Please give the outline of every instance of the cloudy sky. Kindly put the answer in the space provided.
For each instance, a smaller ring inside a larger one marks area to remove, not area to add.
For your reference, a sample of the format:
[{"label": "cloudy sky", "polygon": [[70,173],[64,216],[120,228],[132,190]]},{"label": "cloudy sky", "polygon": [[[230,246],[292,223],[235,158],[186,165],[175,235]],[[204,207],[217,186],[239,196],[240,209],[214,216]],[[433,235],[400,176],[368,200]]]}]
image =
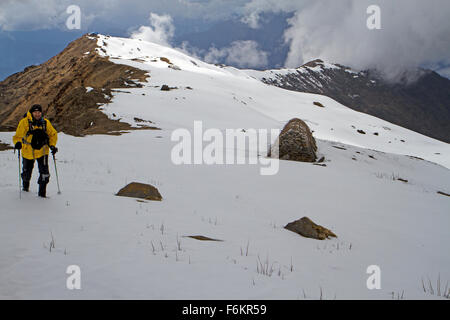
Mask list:
[{"label": "cloudy sky", "polygon": [[[27,62],[40,63],[59,52],[67,43],[85,32],[97,32],[120,36],[141,38],[178,48],[210,62],[227,64],[242,68],[265,68],[296,67],[308,61],[318,58],[350,66],[357,69],[376,68],[392,79],[404,71],[421,67],[431,68],[450,78],[450,1],[446,0],[219,0],[126,0],[79,0],[0,0],[0,44],[11,57],[4,57],[2,67],[22,68]],[[71,5],[77,5],[81,10],[81,21],[80,30],[67,30],[66,22],[70,15],[66,9]],[[366,13],[369,5],[379,5],[381,29],[370,30],[366,25],[372,13]],[[47,44],[39,49],[38,43]],[[24,50],[19,55],[15,50]],[[32,51],[26,48],[32,44]]]}]

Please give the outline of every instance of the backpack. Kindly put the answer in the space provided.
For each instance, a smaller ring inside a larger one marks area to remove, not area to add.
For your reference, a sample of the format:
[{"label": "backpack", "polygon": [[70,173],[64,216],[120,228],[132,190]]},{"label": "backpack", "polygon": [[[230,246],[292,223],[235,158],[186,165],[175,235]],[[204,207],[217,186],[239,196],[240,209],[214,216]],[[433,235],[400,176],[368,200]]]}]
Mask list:
[{"label": "backpack", "polygon": [[49,143],[49,139],[48,135],[46,131],[46,122],[45,118],[41,118],[41,122],[42,126],[35,129],[33,129],[33,124],[31,120],[28,120],[29,125],[29,129],[26,135],[27,136],[32,135],[32,139],[30,145],[31,143],[32,148],[38,150]]}]

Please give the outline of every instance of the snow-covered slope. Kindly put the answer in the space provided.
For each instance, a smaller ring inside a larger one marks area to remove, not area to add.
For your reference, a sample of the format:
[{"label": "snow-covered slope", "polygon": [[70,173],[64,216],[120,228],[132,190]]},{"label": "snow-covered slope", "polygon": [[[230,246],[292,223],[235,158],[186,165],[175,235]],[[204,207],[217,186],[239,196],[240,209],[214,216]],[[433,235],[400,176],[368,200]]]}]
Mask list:
[{"label": "snow-covered slope", "polygon": [[[149,71],[149,77],[143,88],[132,88],[116,92],[112,103],[102,107],[111,117],[134,123],[134,117],[155,122],[162,130],[138,130],[119,136],[97,135],[82,138],[59,134],[57,162],[62,194],[58,195],[53,165],[47,199],[36,198],[36,168],[30,191],[19,200],[17,157],[11,150],[0,152],[0,203],[0,299],[22,298],[103,299],[320,299],[347,299],[436,298],[436,283],[440,278],[442,289],[450,278],[449,233],[449,198],[436,192],[450,193],[450,175],[447,145],[372,117],[352,111],[324,96],[290,92],[265,85],[239,70],[208,65],[171,49],[142,41],[99,36],[99,43],[114,62],[132,65]],[[192,130],[193,120],[202,120],[205,128],[280,128],[293,116],[304,119],[314,131],[320,155],[325,156],[326,167],[281,160],[278,175],[262,176],[257,165],[175,165],[170,158],[172,147],[171,132],[181,126]],[[286,223],[306,216],[337,233],[338,239],[321,241],[304,238],[283,228]],[[131,181],[150,183],[159,189],[163,197],[163,202],[140,201],[113,196],[118,190]],[[68,265],[78,265],[81,269],[81,290],[67,290]],[[369,265],[378,265],[381,270],[381,290],[369,290],[366,285]],[[220,242],[199,241],[184,236],[201,235],[224,241]],[[10,141],[12,133],[0,132],[0,141]],[[408,154],[436,161],[440,165],[400,154]],[[179,88],[169,91],[160,91],[163,84]],[[435,290],[434,296],[428,291],[428,278]],[[271,272],[270,276],[261,272],[261,265]],[[322,103],[325,109],[312,104],[316,101]],[[172,64],[162,61],[160,57],[166,57]],[[357,129],[365,130],[365,135],[357,133]]]},{"label": "snow-covered slope", "polygon": [[[326,70],[342,70],[356,77],[364,74],[364,72],[359,72],[346,67],[322,61],[323,60],[316,60],[309,63],[298,68],[288,68],[273,70],[266,70],[262,71],[249,69],[244,71],[248,74],[260,80],[269,79],[275,81],[279,81],[281,76],[296,73],[309,74],[310,71],[315,72],[320,75],[318,76],[326,79],[327,75],[323,72]],[[319,83],[316,83],[317,86],[323,86]],[[332,80],[330,77],[326,80]],[[309,80],[314,81],[312,78]]]},{"label": "snow-covered slope", "polygon": [[[150,77],[144,88],[127,90],[132,94],[118,93],[113,104],[104,106],[104,111],[132,124],[135,116],[155,122],[163,128],[192,127],[194,120],[204,120],[205,127],[224,128],[282,128],[287,121],[294,117],[304,120],[313,131],[316,138],[392,153],[415,156],[438,163],[450,169],[450,145],[395,125],[369,115],[352,110],[325,96],[289,91],[266,85],[250,76],[248,71],[243,71],[230,67],[223,68],[205,63],[170,48],[140,40],[99,36],[98,43],[101,48],[97,49],[100,54],[110,57],[111,61],[132,66],[148,71]],[[169,92],[159,91],[163,84],[180,88]],[[160,57],[169,59],[172,64],[162,61]],[[322,108],[312,103],[318,102],[326,107]],[[361,129],[365,134],[357,133]]]}]

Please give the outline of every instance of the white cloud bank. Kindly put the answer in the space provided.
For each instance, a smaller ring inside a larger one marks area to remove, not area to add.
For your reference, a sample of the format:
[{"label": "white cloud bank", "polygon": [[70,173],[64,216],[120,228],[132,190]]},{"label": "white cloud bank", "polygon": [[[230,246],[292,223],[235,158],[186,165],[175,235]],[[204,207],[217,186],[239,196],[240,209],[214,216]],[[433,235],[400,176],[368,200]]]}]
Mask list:
[{"label": "white cloud bank", "polygon": [[[248,40],[239,40],[231,43],[230,46],[219,49],[213,46],[206,50],[202,50],[190,46],[188,42],[183,42],[182,47],[177,49],[195,57],[200,57],[209,63],[224,63],[241,68],[259,68],[267,66],[268,62],[268,53],[259,49],[259,45],[256,41]],[[137,30],[131,33],[131,38],[144,40],[171,47],[170,43],[173,38],[175,32],[175,28],[173,24],[173,19],[168,15],[159,15],[151,12],[149,18],[150,26],[142,26]]]},{"label": "white cloud bank", "polygon": [[85,31],[91,23],[98,21],[103,24],[107,23],[124,28],[136,23],[136,19],[142,19],[142,13],[153,12],[159,15],[169,15],[174,18],[193,19],[201,19],[211,21],[225,20],[240,13],[243,7],[250,0],[209,0],[205,1],[197,0],[115,0],[30,0],[0,0],[0,31],[35,30],[58,28],[64,28],[67,17],[66,9],[71,5],[80,6],[83,19],[81,29]]},{"label": "white cloud bank", "polygon": [[240,68],[258,68],[267,66],[268,62],[268,53],[260,50],[257,42],[250,40],[245,40],[243,41],[233,41],[229,47],[218,49],[214,47],[211,47],[204,58],[206,62],[213,63],[217,63],[223,60],[227,64],[239,67]]},{"label": "white cloud bank", "polygon": [[172,18],[168,15],[159,15],[151,12],[149,18],[150,26],[142,26],[136,31],[131,33],[131,38],[136,39],[140,39],[151,42],[167,46],[170,46],[170,41],[174,35],[175,29]]},{"label": "white cloud bank", "polygon": [[112,7],[118,3],[118,0],[106,0],[102,1],[80,0],[76,1],[70,0],[42,0],[38,1],[28,0],[0,0],[0,31],[34,30],[51,29],[57,28],[66,29],[66,22],[70,15],[67,12],[67,8],[72,5],[78,5],[81,9],[81,29],[84,30],[97,18],[109,14]]},{"label": "white cloud bank", "polygon": [[[284,37],[290,48],[285,67],[297,67],[305,62],[318,58],[347,65],[359,69],[375,68],[382,72],[388,79],[395,79],[406,71],[421,66],[431,66],[438,63],[446,65],[450,65],[450,2],[446,0],[339,0],[307,0],[303,1],[281,0],[253,0],[246,6],[247,12],[247,21],[252,28],[258,25],[258,14],[265,12],[276,12],[280,11],[291,12],[295,11],[294,17],[289,20],[290,27],[285,31]],[[366,23],[369,16],[366,11],[368,6],[375,4],[381,8],[381,30],[368,30]]]}]

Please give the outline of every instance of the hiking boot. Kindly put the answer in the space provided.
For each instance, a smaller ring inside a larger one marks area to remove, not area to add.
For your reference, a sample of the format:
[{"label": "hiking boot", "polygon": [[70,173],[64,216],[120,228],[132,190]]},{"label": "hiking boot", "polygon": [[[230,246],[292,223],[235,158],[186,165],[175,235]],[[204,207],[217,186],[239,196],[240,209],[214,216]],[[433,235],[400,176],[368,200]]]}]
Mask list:
[{"label": "hiking boot", "polygon": [[46,184],[39,184],[39,187],[38,196],[41,197],[45,198],[46,196]]},{"label": "hiking boot", "polygon": [[29,181],[23,181],[23,186],[22,190],[28,192],[29,192]]}]

